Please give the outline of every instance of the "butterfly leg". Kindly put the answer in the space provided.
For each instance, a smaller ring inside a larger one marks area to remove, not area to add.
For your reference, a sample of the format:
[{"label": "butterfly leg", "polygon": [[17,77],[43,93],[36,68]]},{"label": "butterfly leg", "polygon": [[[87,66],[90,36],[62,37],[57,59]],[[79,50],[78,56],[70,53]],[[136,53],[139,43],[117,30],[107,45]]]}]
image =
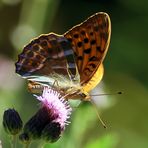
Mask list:
[{"label": "butterfly leg", "polygon": [[[65,93],[64,92],[61,88],[58,82],[59,81],[55,79],[51,87],[55,89],[57,91],[58,91],[63,97]],[[65,99],[66,99],[66,98],[65,97]]]},{"label": "butterfly leg", "polygon": [[68,77],[69,77],[72,84],[74,77],[74,76],[68,67],[67,69]]},{"label": "butterfly leg", "polygon": [[55,80],[52,85],[52,87],[56,87],[59,88],[58,80]]}]

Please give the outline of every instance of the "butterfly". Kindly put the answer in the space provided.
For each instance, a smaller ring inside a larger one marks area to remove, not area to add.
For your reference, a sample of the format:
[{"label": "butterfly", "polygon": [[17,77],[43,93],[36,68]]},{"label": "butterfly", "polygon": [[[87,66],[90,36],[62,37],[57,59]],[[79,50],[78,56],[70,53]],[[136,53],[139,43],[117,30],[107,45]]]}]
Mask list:
[{"label": "butterfly", "polygon": [[24,47],[22,52],[18,56],[18,60],[15,64],[16,68],[16,72],[24,78],[25,78],[29,81],[28,86],[29,90],[33,93],[37,93],[43,90],[43,86],[47,85],[51,87],[55,87],[65,94],[66,94],[68,99],[75,99],[90,100],[89,91],[93,89],[101,80],[104,74],[103,61],[107,52],[109,46],[111,33],[111,23],[110,18],[108,14],[103,12],[99,12],[91,16],[83,22],[75,26],[68,31],[62,35],[54,34],[56,33],[43,34],[38,37],[31,40],[29,44]]}]

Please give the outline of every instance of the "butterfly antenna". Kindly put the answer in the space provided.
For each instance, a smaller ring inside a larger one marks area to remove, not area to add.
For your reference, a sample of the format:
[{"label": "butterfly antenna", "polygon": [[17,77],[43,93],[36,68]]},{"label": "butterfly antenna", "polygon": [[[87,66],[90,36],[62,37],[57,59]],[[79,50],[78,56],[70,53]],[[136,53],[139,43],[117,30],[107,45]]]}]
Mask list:
[{"label": "butterfly antenna", "polygon": [[96,105],[93,100],[90,101],[91,103],[94,107],[96,113],[98,117],[98,118],[105,129],[106,128],[107,128],[106,124],[104,123],[99,114],[97,109]]},{"label": "butterfly antenna", "polygon": [[[106,124],[104,123],[99,114],[97,109],[96,105],[92,99],[90,101],[91,103],[94,107],[96,113],[98,117],[98,118],[105,129],[106,128],[107,128]],[[111,95],[115,95],[122,94],[122,92],[116,92],[118,93],[110,94],[101,94],[89,95],[92,96],[100,96]]]},{"label": "butterfly antenna", "polygon": [[101,94],[89,95],[92,96],[101,96],[112,95],[116,95],[123,94],[123,92],[116,92],[118,93],[114,93],[110,94],[112,93],[105,94]]}]

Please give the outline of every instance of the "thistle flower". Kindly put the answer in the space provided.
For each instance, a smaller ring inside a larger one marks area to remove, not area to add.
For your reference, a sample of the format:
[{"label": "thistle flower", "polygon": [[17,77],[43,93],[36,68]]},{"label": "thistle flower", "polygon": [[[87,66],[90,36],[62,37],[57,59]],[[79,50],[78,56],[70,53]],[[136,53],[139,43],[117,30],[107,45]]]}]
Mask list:
[{"label": "thistle flower", "polygon": [[42,96],[37,96],[37,99],[41,101],[42,107],[46,107],[51,113],[51,114],[55,119],[52,121],[57,122],[60,124],[62,130],[66,129],[65,128],[65,125],[69,123],[67,120],[71,117],[70,116],[72,109],[69,104],[59,92],[53,89],[48,87],[44,87],[43,93]]},{"label": "thistle flower", "polygon": [[9,134],[14,135],[18,134],[21,130],[23,125],[23,123],[20,117],[18,112],[14,109],[9,109],[5,111],[3,117],[3,124],[5,131]]},{"label": "thistle flower", "polygon": [[24,133],[26,133],[29,137],[33,139],[42,138],[47,141],[52,142],[58,140],[62,132],[64,131],[65,127],[69,122],[67,121],[70,116],[72,110],[70,106],[67,101],[63,98],[59,92],[53,89],[45,86],[43,92],[41,96],[36,96],[39,101],[40,99],[41,103],[41,107],[37,113],[25,124],[24,129]]}]

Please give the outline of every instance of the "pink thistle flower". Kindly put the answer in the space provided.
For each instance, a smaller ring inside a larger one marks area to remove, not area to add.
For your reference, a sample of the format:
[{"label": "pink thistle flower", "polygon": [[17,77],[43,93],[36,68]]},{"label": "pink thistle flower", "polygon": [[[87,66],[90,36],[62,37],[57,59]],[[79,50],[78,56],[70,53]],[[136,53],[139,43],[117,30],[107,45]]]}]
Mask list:
[{"label": "pink thistle flower", "polygon": [[46,107],[48,111],[49,110],[50,111],[50,115],[52,116],[54,120],[51,122],[58,122],[60,125],[62,130],[66,129],[65,128],[65,125],[67,125],[71,122],[68,122],[68,120],[70,117],[72,110],[72,109],[69,104],[69,102],[65,100],[65,99],[58,91],[53,89],[53,88],[48,87],[44,87],[43,92],[41,96],[36,96],[39,101],[40,99],[42,107]]},{"label": "pink thistle flower", "polygon": [[20,135],[20,140],[24,142],[25,140],[26,142],[26,138],[33,139],[39,139],[41,138],[49,142],[53,142],[57,141],[60,137],[62,132],[65,130],[65,126],[69,123],[68,120],[72,111],[72,110],[68,102],[68,101],[65,100],[64,96],[61,95],[60,92],[52,88],[48,87],[44,87],[42,95],[40,96],[35,95],[38,100],[41,101],[41,107],[27,122],[24,126],[22,135]]}]

